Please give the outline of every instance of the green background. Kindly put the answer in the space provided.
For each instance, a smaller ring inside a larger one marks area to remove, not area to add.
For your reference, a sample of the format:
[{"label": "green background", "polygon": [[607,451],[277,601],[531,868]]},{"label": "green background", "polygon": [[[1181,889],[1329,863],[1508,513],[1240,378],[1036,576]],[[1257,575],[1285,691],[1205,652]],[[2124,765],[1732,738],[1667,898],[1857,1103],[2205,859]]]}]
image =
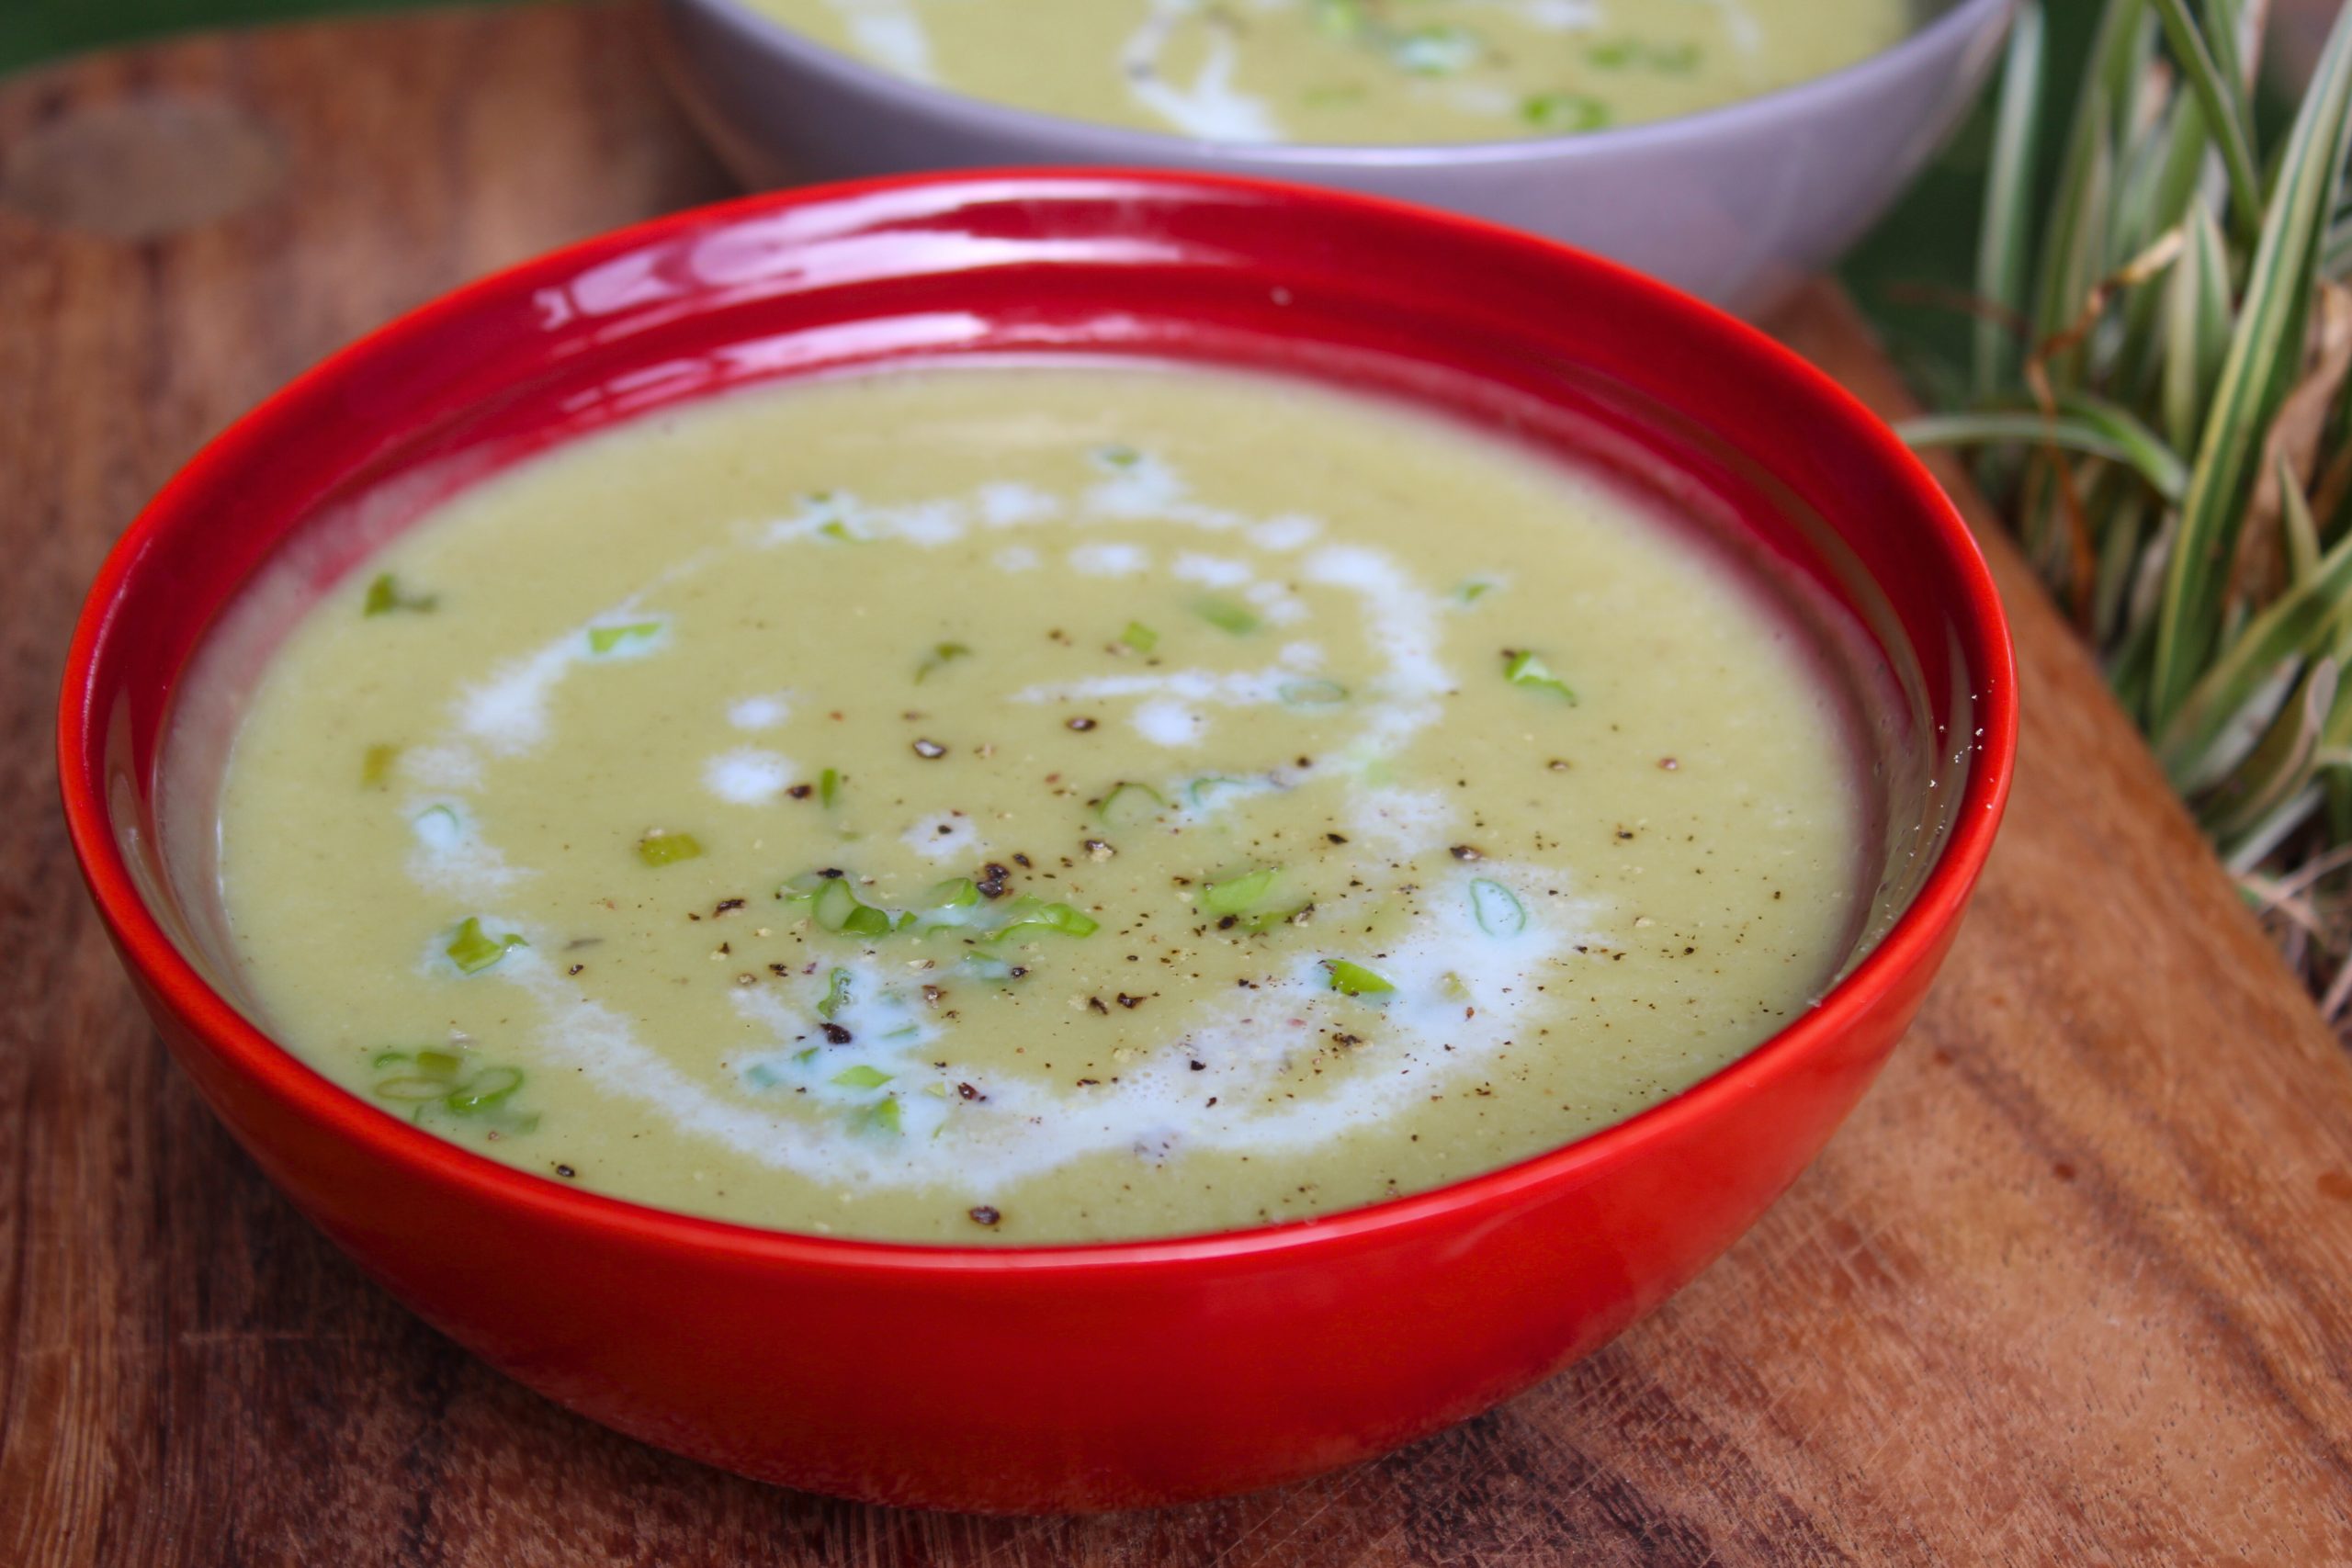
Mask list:
[{"label": "green background", "polygon": [[[1981,108],[1886,221],[1860,246],[1845,269],[1848,280],[1878,324],[1897,361],[1931,399],[1942,389],[1965,353],[1965,323],[1951,307],[1921,302],[1966,292],[1972,273],[1977,204],[1987,141],[1986,118]],[[410,8],[438,0],[0,0],[0,73],[60,55],[180,30],[287,20],[335,12]],[[2098,6],[2088,0],[2060,0],[2052,6],[2051,124],[2059,126]],[[2045,156],[2057,137],[2045,137]]]}]

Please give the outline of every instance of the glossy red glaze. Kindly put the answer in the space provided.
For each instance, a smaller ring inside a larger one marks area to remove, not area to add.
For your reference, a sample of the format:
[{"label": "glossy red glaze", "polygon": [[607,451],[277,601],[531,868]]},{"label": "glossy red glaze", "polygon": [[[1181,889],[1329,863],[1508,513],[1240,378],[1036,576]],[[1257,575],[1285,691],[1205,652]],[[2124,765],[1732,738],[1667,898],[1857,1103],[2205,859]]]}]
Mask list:
[{"label": "glossy red glaze", "polygon": [[[1148,1505],[1259,1486],[1365,1457],[1472,1414],[1606,1342],[1692,1277],[1795,1178],[1858,1098],[1918,1007],[1990,844],[2008,784],[2016,726],[2010,649],[1993,586],[1960,518],[1893,434],[1815,371],[1731,319],[1607,264],[1497,228],[1335,194],[1208,178],[1099,171],[934,177],[794,192],[678,215],[526,264],[404,318],[317,368],[222,434],[140,516],[98,575],[72,647],[60,722],[61,770],[71,837],[99,908],[156,1026],[220,1117],[307,1214],[400,1298],[492,1363],[582,1413],[665,1447],[760,1477],[873,1501],[996,1510]],[[289,531],[429,462],[445,479],[403,486],[405,514],[464,476],[636,411],[738,382],[928,355],[1113,352],[1250,365],[1385,388],[1548,443],[1718,509],[1871,624],[1922,722],[1948,728],[1939,788],[1891,803],[1899,823],[1934,799],[1958,806],[1900,924],[1814,1011],[1737,1064],[1646,1114],[1539,1158],[1437,1191],[1302,1224],[1162,1242],[1017,1250],[905,1247],[754,1231],[631,1206],[485,1161],[381,1112],[315,1075],[247,1023],[210,984],[154,850],[157,762],[184,671],[223,604]]]}]

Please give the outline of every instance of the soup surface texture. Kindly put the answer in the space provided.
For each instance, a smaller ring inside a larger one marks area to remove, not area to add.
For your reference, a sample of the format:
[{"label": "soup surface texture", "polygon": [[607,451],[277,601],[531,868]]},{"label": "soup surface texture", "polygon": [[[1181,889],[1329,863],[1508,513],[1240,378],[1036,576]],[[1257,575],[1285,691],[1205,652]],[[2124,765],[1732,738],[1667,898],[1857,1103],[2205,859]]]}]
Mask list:
[{"label": "soup surface texture", "polygon": [[1500,1167],[1630,1115],[1730,1062],[1807,1006],[1839,969],[1863,920],[1870,879],[1853,712],[1798,621],[1697,531],[1551,459],[1430,415],[1269,377],[1094,364],[906,371],[715,398],[580,441],[463,491],[329,592],[271,656],[233,745],[220,803],[219,869],[235,954],[262,1020],[309,1063],[380,1106],[521,1168],[662,1207],[804,1232],[919,1240],[1037,1242],[1210,1232],[1358,1205]]},{"label": "soup surface texture", "polygon": [[1906,0],[747,0],[754,7],[830,46],[910,79],[1025,109],[1214,141],[1351,144],[1477,141],[1572,133],[1696,112],[1822,76],[1894,45],[1910,28]]}]

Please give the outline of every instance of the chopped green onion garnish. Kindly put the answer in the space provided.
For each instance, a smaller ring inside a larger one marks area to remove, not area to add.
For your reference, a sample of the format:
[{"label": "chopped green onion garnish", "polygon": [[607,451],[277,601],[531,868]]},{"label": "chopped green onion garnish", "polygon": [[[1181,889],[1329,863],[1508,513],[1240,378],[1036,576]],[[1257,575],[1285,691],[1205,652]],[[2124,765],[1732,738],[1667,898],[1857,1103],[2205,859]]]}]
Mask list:
[{"label": "chopped green onion garnish", "polygon": [[970,978],[1007,984],[1023,976],[1015,971],[1019,968],[1009,961],[989,954],[973,953],[966,954],[959,962],[958,970]]},{"label": "chopped green onion garnish", "polygon": [[831,879],[817,872],[809,872],[792,877],[778,887],[777,897],[789,902],[801,902],[813,900]]},{"label": "chopped green onion garnish", "polygon": [[865,1064],[858,1064],[846,1068],[832,1077],[830,1081],[836,1086],[863,1089],[872,1089],[890,1081],[894,1076]]},{"label": "chopped green onion garnish", "polygon": [[366,616],[374,616],[401,611],[425,613],[436,609],[438,602],[437,594],[403,592],[393,574],[387,572],[379,575],[371,581],[365,598],[363,613]]},{"label": "chopped green onion garnish", "polygon": [[1147,655],[1156,650],[1160,636],[1152,628],[1139,622],[1130,621],[1121,634],[1119,641],[1136,651]]},{"label": "chopped green onion garnish", "polygon": [[410,1053],[400,1050],[386,1050],[377,1054],[371,1060],[371,1068],[379,1071],[390,1066],[406,1064],[412,1060]]},{"label": "chopped green onion garnish", "polygon": [[524,1082],[524,1074],[512,1066],[498,1066],[488,1069],[466,1084],[448,1092],[446,1101],[451,1111],[462,1115],[474,1114],[492,1107],[510,1097]]},{"label": "chopped green onion garnish", "polygon": [[1474,917],[1481,931],[1491,936],[1503,937],[1515,936],[1525,929],[1528,918],[1523,905],[1510,890],[1492,879],[1480,878],[1471,881],[1470,890]]},{"label": "chopped green onion garnish", "polygon": [[1365,967],[1345,960],[1322,960],[1322,966],[1328,971],[1329,989],[1353,998],[1395,992],[1396,987],[1391,982]]},{"label": "chopped green onion garnish", "polygon": [[918,666],[914,678],[917,684],[924,682],[933,672],[956,660],[969,657],[973,651],[969,647],[959,642],[938,642]]},{"label": "chopped green onion garnish", "polygon": [[1066,902],[1044,902],[1027,895],[1014,901],[1010,910],[1011,919],[989,937],[991,942],[1008,940],[1031,930],[1051,931],[1083,939],[1099,930],[1099,922]]},{"label": "chopped green onion garnish", "polygon": [[1642,40],[1628,36],[1596,42],[1585,50],[1587,62],[1597,68],[1606,70],[1619,69],[1634,63],[1643,51]]},{"label": "chopped green onion garnish", "polygon": [[958,877],[944,881],[934,886],[926,896],[925,908],[932,909],[959,908],[978,905],[981,897],[976,884],[968,877]]},{"label": "chopped green onion garnish", "polygon": [[1472,578],[1461,582],[1453,592],[1453,597],[1458,604],[1465,606],[1475,604],[1501,585],[1490,579]]},{"label": "chopped green onion garnish", "polygon": [[835,804],[842,784],[842,776],[837,770],[828,767],[820,773],[819,783],[819,795],[821,806],[829,809]]},{"label": "chopped green onion garnish", "polygon": [[895,1134],[901,1133],[899,1104],[896,1097],[890,1097],[865,1108],[859,1118],[860,1123]]},{"label": "chopped green onion garnish", "polygon": [[591,654],[601,655],[610,654],[625,643],[652,638],[663,630],[663,623],[657,620],[610,626],[593,626],[587,628],[586,637]]},{"label": "chopped green onion garnish", "polygon": [[1552,673],[1537,655],[1524,651],[1507,651],[1504,656],[1504,678],[1511,683],[1548,693],[1574,705],[1578,701],[1573,690]]},{"label": "chopped green onion garnish", "polygon": [[1132,782],[1120,782],[1103,798],[1097,811],[1103,821],[1114,826],[1137,826],[1164,812],[1168,806],[1167,800],[1149,785]]},{"label": "chopped green onion garnish", "polygon": [[843,522],[837,519],[821,525],[817,531],[821,535],[840,542],[858,542],[858,538]]},{"label": "chopped green onion garnish", "polygon": [[462,973],[471,975],[490,967],[503,959],[511,948],[528,945],[521,935],[509,932],[494,939],[483,931],[479,917],[467,917],[445,949],[447,955]]},{"label": "chopped green onion garnish", "polygon": [[818,1005],[816,1010],[821,1019],[831,1021],[847,1002],[852,977],[850,971],[842,967],[834,967],[829,972],[827,995]]},{"label": "chopped green onion garnish", "polygon": [[1283,704],[1295,707],[1324,707],[1340,705],[1348,701],[1349,692],[1345,686],[1329,680],[1283,682],[1277,690],[1277,695]]},{"label": "chopped green onion garnish", "polygon": [[374,1086],[374,1093],[379,1097],[401,1101],[421,1102],[440,1100],[451,1092],[447,1079],[419,1076],[404,1076],[381,1080]]},{"label": "chopped green onion garnish", "polygon": [[1209,595],[1195,601],[1192,608],[1201,618],[1230,635],[1244,636],[1257,631],[1261,624],[1258,615],[1239,601],[1222,595]]},{"label": "chopped green onion garnish", "polygon": [[655,829],[639,840],[637,845],[637,853],[641,862],[649,867],[660,867],[696,858],[704,853],[703,848],[691,833]]},{"label": "chopped green onion garnish", "polygon": [[420,1073],[447,1079],[454,1079],[463,1066],[463,1059],[454,1052],[428,1048],[419,1050],[414,1055],[414,1063]]},{"label": "chopped green onion garnish", "polygon": [[1141,459],[1141,454],[1134,448],[1123,446],[1112,446],[1097,449],[1095,456],[1105,465],[1118,468],[1127,468],[1136,466]]},{"label": "chopped green onion garnish", "polygon": [[1521,102],[1521,116],[1529,125],[1549,131],[1563,133],[1582,133],[1600,129],[1611,123],[1612,116],[1604,102],[1586,95],[1563,91],[1534,96]]},{"label": "chopped green onion garnish", "polygon": [[1239,915],[1254,908],[1270,894],[1280,875],[1279,867],[1265,867],[1231,879],[1205,884],[1198,901],[1199,908],[1213,915]]},{"label": "chopped green onion garnish", "polygon": [[390,744],[375,744],[368,747],[364,752],[360,778],[363,787],[380,787],[388,782],[392,769],[401,750],[400,746]]},{"label": "chopped green onion garnish", "polygon": [[816,894],[811,913],[817,924],[826,930],[854,936],[876,937],[889,934],[898,925],[888,911],[864,904],[856,895],[848,877],[842,876],[827,879]]}]

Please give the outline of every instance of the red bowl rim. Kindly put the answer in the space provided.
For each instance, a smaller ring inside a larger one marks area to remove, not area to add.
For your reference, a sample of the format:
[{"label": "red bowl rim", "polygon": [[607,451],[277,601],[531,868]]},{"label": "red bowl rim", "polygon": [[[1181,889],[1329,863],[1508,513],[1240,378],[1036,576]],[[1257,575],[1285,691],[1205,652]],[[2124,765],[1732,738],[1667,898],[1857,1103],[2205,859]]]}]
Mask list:
[{"label": "red bowl rim", "polygon": [[[64,670],[57,730],[60,785],[69,838],[93,897],[126,963],[221,1061],[296,1111],[381,1159],[521,1213],[657,1247],[816,1270],[913,1275],[1109,1269],[1226,1260],[1372,1240],[1390,1232],[1503,1207],[1526,1194],[1633,1159],[1643,1146],[1724,1112],[1789,1060],[1821,1052],[1918,970],[1933,965],[1989,852],[2010,789],[2018,724],[2014,652],[1996,583],[1968,525],[1934,479],[1890,428],[1822,371],[1754,328],[1644,275],[1565,245],[1477,220],[1386,199],[1244,176],[1139,169],[1052,167],[901,175],[769,192],[681,210],[548,252],[439,296],[332,354],[229,425],[156,492],[107,555],[78,615]],[[1677,318],[1677,327],[1729,337],[1823,400],[1842,420],[1836,432],[1899,476],[1951,569],[1978,734],[1961,804],[1929,874],[1879,943],[1800,1018],[1720,1070],[1634,1116],[1536,1156],[1427,1191],[1272,1225],[1148,1239],[1040,1245],[935,1245],[815,1235],[685,1214],[584,1190],[474,1153],[386,1113],[312,1069],[252,1023],[208,983],[151,914],[109,826],[96,697],[98,653],[121,604],[122,585],[146,546],[214,489],[214,476],[270,440],[293,410],[357,376],[385,350],[429,339],[446,321],[500,296],[518,299],[611,255],[740,220],[904,189],[1022,186],[1031,197],[1109,185],[1145,186],[1161,198],[1237,197],[1398,216],[1463,243],[1531,249]]]}]

